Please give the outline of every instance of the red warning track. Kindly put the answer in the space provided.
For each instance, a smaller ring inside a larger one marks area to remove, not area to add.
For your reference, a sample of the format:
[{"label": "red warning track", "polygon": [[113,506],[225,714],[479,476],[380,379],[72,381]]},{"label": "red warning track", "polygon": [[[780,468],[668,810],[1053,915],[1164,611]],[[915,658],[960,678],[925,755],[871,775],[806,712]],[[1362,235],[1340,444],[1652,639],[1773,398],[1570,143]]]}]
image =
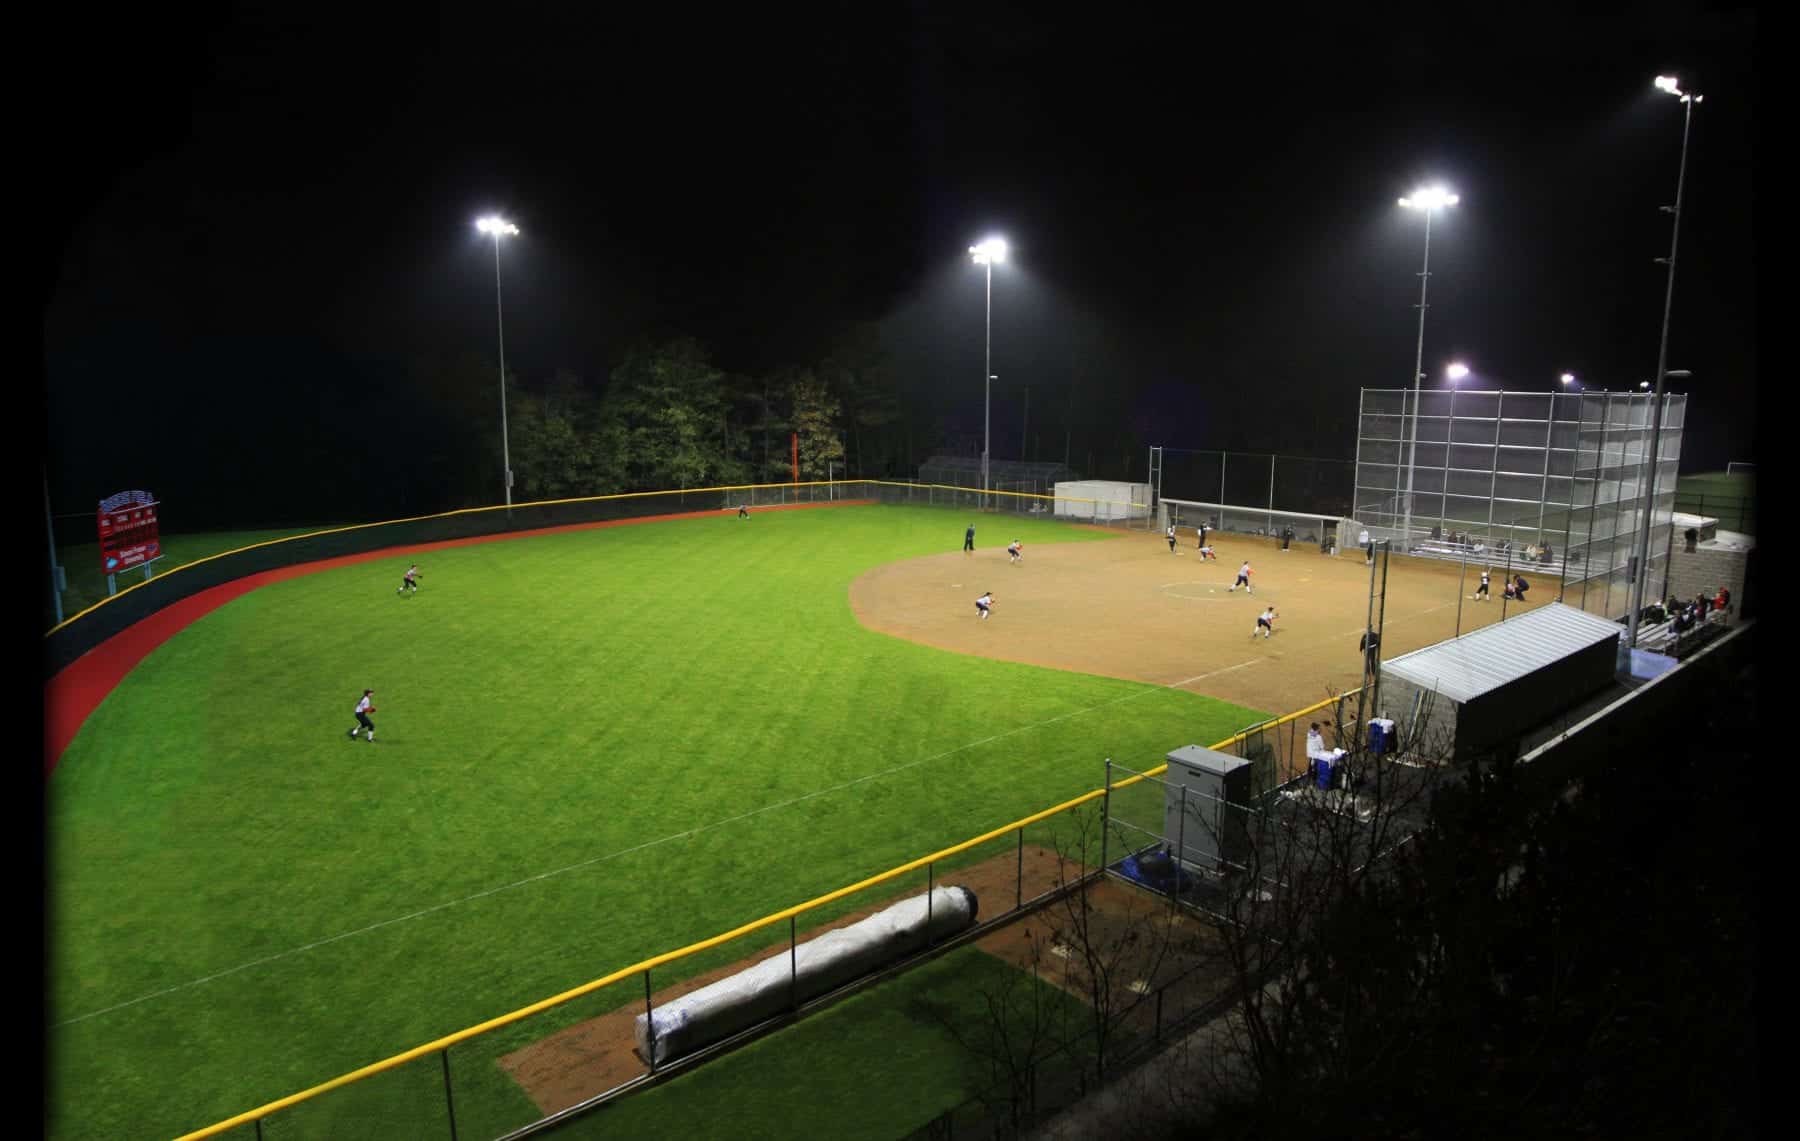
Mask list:
[{"label": "red warning track", "polygon": [[[167,606],[103,642],[54,675],[45,685],[45,775],[48,780],[59,758],[87,718],[128,673],[149,654],[188,625],[230,601],[264,585],[340,567],[391,557],[396,550],[417,553],[475,544],[560,533],[721,515],[718,509],[561,526],[421,544],[404,544],[373,551],[300,564],[249,575],[208,589]],[[754,509],[759,512],[808,508],[874,505],[877,500],[841,500],[836,502],[774,505]]]}]

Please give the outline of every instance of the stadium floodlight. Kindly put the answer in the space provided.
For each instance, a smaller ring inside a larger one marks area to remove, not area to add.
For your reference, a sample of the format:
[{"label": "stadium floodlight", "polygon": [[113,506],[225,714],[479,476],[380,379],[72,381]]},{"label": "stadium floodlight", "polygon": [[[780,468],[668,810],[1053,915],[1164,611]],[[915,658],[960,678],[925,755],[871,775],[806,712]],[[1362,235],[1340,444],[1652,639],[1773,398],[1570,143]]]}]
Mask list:
[{"label": "stadium floodlight", "polygon": [[495,258],[497,322],[499,338],[500,386],[503,446],[503,479],[505,503],[509,509],[512,504],[511,490],[514,476],[511,471],[506,410],[503,318],[499,253],[500,239],[504,236],[515,236],[520,232],[517,226],[498,216],[489,215],[476,220],[477,231],[493,236]]},{"label": "stadium floodlight", "polygon": [[1563,372],[1560,376],[1560,381],[1564,386],[1568,386],[1574,384],[1577,378],[1571,372]]},{"label": "stadium floodlight", "polygon": [[1467,377],[1471,371],[1467,365],[1456,362],[1449,365],[1446,370],[1446,376],[1453,383]]},{"label": "stadium floodlight", "polygon": [[1651,412],[1651,428],[1644,485],[1644,502],[1638,538],[1637,571],[1633,585],[1627,643],[1628,648],[1636,648],[1649,574],[1649,537],[1653,520],[1657,457],[1666,381],[1671,374],[1667,368],[1667,352],[1685,179],[1685,172],[1693,109],[1702,96],[1682,92],[1674,76],[1659,76],[1653,83],[1658,89],[1678,97],[1685,108],[1675,204],[1663,210],[1673,216],[1669,257],[1655,260],[1666,267],[1665,302]]},{"label": "stadium floodlight", "polygon": [[1703,101],[1703,96],[1682,92],[1677,77],[1671,76],[1657,76],[1653,82],[1653,86],[1669,94],[1675,95],[1684,102],[1690,101],[1696,103]]},{"label": "stadium floodlight", "polygon": [[986,506],[989,481],[991,426],[991,384],[994,377],[991,373],[991,299],[992,265],[1005,261],[1008,243],[1001,237],[991,237],[969,248],[973,262],[984,267],[986,278],[986,308],[984,366],[984,428],[982,458],[982,477],[983,505]]},{"label": "stadium floodlight", "polygon": [[1420,274],[1421,286],[1417,348],[1413,373],[1413,403],[1407,473],[1402,541],[1410,544],[1414,473],[1416,462],[1419,392],[1423,378],[1422,357],[1429,271],[1429,242],[1431,218],[1434,211],[1456,205],[1460,197],[1438,185],[1419,189],[1397,201],[1401,207],[1420,210],[1425,214],[1424,259]]}]

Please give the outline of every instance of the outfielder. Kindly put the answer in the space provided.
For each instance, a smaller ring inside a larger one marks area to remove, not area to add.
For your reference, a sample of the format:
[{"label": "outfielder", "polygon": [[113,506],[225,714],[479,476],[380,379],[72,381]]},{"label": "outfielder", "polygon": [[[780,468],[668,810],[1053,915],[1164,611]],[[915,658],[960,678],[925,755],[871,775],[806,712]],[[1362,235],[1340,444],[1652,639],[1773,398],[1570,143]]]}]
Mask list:
[{"label": "outfielder", "polygon": [[359,725],[348,730],[349,739],[355,740],[360,732],[366,730],[368,743],[375,743],[375,726],[368,715],[376,711],[372,699],[373,689],[365,689],[361,698],[353,711]]}]

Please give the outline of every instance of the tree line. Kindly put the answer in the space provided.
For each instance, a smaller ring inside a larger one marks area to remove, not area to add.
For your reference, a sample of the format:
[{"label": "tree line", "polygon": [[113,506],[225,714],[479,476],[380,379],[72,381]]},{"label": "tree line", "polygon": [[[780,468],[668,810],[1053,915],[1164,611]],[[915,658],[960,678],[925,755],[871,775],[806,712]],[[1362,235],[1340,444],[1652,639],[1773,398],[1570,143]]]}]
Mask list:
[{"label": "tree line", "polygon": [[[515,500],[539,500],[662,489],[789,481],[795,475],[790,438],[797,436],[799,480],[903,474],[911,463],[897,384],[872,326],[852,329],[815,363],[782,367],[761,375],[732,372],[717,364],[705,343],[685,336],[634,346],[600,383],[565,368],[540,381],[507,374],[506,415]],[[436,400],[447,422],[433,425],[438,442],[422,454],[448,459],[447,451],[462,457],[459,473],[439,467],[456,506],[493,502],[502,465],[495,368],[476,357],[434,363]]]}]

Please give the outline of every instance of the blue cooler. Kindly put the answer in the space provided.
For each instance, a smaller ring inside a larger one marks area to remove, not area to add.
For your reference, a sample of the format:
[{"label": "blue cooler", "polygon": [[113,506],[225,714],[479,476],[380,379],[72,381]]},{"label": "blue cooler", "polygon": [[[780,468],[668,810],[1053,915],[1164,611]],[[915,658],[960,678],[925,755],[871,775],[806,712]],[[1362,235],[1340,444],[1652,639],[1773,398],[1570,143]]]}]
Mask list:
[{"label": "blue cooler", "polygon": [[1313,757],[1312,761],[1314,780],[1316,787],[1321,790],[1328,790],[1331,785],[1333,764],[1329,757]]},{"label": "blue cooler", "polygon": [[1394,750],[1396,735],[1396,723],[1390,719],[1383,718],[1372,720],[1369,725],[1369,750],[1376,754],[1384,754]]}]

